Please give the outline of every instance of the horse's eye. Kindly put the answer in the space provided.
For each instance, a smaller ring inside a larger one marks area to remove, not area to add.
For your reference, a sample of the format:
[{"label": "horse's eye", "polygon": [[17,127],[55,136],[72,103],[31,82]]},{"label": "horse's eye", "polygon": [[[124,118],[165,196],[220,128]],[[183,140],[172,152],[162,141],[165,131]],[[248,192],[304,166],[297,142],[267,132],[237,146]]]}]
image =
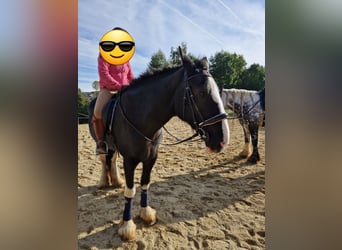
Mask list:
[{"label": "horse's eye", "polygon": [[204,91],[200,91],[199,94],[201,97],[205,96],[206,94],[206,92]]}]

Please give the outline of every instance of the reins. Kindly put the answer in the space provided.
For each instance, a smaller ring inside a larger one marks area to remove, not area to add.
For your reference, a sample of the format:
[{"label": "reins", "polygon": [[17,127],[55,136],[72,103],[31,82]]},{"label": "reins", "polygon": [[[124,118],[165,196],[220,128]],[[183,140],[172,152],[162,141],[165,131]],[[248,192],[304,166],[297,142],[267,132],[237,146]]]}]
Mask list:
[{"label": "reins", "polygon": [[122,93],[120,90],[118,98],[119,107],[121,111],[123,117],[130,126],[140,135],[146,140],[152,143],[156,142],[155,141],[144,135],[141,131],[137,129],[134,125],[127,117],[127,116],[122,107],[121,101],[121,97]]},{"label": "reins", "polygon": [[[165,126],[163,126],[164,130],[171,136],[177,140],[177,142],[169,144],[162,144],[161,142],[161,145],[165,145],[170,146],[179,144],[184,142],[191,141],[191,142],[201,140],[206,140],[206,134],[203,128],[207,126],[209,126],[221,121],[222,120],[227,118],[227,114],[225,113],[221,113],[210,118],[206,120],[204,120],[197,106],[195,101],[191,90],[189,84],[189,80],[197,76],[202,75],[209,77],[210,77],[210,75],[201,73],[195,74],[187,78],[187,74],[185,70],[184,75],[184,81],[186,85],[185,88],[185,92],[183,100],[184,100],[183,107],[183,119],[185,116],[185,101],[188,100],[189,102],[193,123],[195,127],[195,133],[187,138],[183,139],[180,139],[173,135],[167,130]],[[198,116],[200,117],[201,121],[199,124],[196,119],[195,111],[196,111]],[[196,140],[191,140],[197,136],[200,136],[200,138]]]},{"label": "reins", "polygon": [[160,143],[161,145],[168,146],[172,146],[185,142],[189,141],[192,142],[201,140],[201,138],[195,139],[197,140],[191,140],[194,138],[199,135],[198,134],[197,132],[187,138],[183,139],[180,139],[173,135],[167,130],[165,126],[163,126],[163,129],[171,136],[175,139],[177,140],[177,142],[168,144]]},{"label": "reins", "polygon": [[[197,106],[193,98],[193,95],[189,86],[188,80],[200,74],[196,74],[191,76],[192,77],[187,78],[185,73],[185,78],[184,82],[186,83],[184,100],[188,100],[190,103],[192,117],[196,132],[192,135],[184,139],[180,139],[173,135],[163,126],[164,130],[170,135],[178,141],[174,143],[165,144],[160,142],[159,145],[170,146],[176,145],[188,141],[194,142],[192,141],[204,140],[206,139],[205,132],[203,129],[204,127],[212,125],[222,120],[227,118],[227,114],[223,113],[214,116],[208,119],[203,121],[202,115],[201,115]],[[122,115],[125,120],[135,131],[137,133],[141,136],[146,140],[154,144],[159,138],[159,136],[156,141],[152,139],[143,134],[128,118],[122,106],[121,99],[122,92],[120,90],[117,101],[115,103],[114,107],[117,107],[117,102]],[[193,108],[194,106],[196,110],[202,121],[198,124],[195,117],[195,113]],[[199,135],[201,137],[196,140],[192,140]],[[183,118],[184,116],[184,109],[185,105],[183,105]],[[200,75],[205,75],[204,73]],[[113,121],[113,114],[112,119]]]},{"label": "reins", "polygon": [[[207,136],[205,130],[202,128],[218,123],[229,116],[225,113],[220,113],[214,116],[204,120],[202,115],[198,108],[189,84],[189,80],[197,76],[202,76],[211,77],[211,74],[199,73],[195,74],[188,77],[187,73],[184,67],[184,79],[185,85],[183,101],[183,120],[185,117],[185,106],[186,108],[185,102],[188,101],[190,109],[192,120],[196,132],[192,135],[187,138],[183,139],[179,139],[171,134],[163,125],[164,130],[173,137],[177,139],[177,142],[169,144],[165,144],[160,142],[158,143],[162,145],[169,146],[176,145],[188,141],[207,140]],[[146,140],[154,144],[158,141],[161,135],[155,140],[153,140],[145,135],[138,129],[134,125],[128,118],[123,108],[121,103],[121,99],[122,91],[120,91],[117,102],[120,109],[123,117],[130,126],[141,136]],[[180,55],[183,63],[184,60],[182,52],[180,48],[179,49]],[[199,124],[196,118],[196,114],[200,119]],[[197,136],[201,137],[196,140],[192,140]]]},{"label": "reins", "polygon": [[[161,145],[171,146],[179,144],[185,142],[189,141],[191,142],[198,141],[202,139],[205,139],[197,132],[193,134],[193,135],[189,137],[184,139],[180,139],[175,136],[168,131],[164,125],[163,128],[171,137],[172,137],[177,140],[177,142],[169,144],[165,144],[161,143]],[[204,121],[199,124],[199,127],[202,128],[206,126],[212,125],[222,120],[227,118],[225,114],[224,118],[222,118],[223,114],[219,114],[215,116]],[[200,138],[193,140],[191,140],[197,136],[200,136]],[[203,133],[205,133],[204,130]]]},{"label": "reins", "polygon": [[246,111],[248,112],[243,112],[242,117],[243,119],[245,115],[249,114],[249,113],[253,108],[254,110],[254,107],[260,102],[260,98],[258,101],[254,103],[255,104],[251,106],[253,107],[251,107]]},{"label": "reins", "polygon": [[[209,77],[210,75],[200,73],[187,77],[186,72],[184,75],[184,81],[186,85],[185,87],[184,102],[188,100],[191,112],[193,123],[195,127],[196,132],[192,135],[184,139],[180,139],[173,135],[163,126],[164,130],[170,135],[178,141],[178,142],[165,144],[160,142],[159,144],[166,146],[171,146],[179,144],[184,142],[191,141],[191,142],[201,140],[206,140],[207,136],[203,128],[214,124],[228,117],[226,113],[221,113],[209,118],[204,120],[197,106],[195,101],[191,90],[189,86],[189,80],[196,76],[200,75],[204,75]],[[121,112],[124,119],[135,131],[137,133],[146,140],[152,143],[158,142],[159,137],[155,140],[152,139],[143,134],[128,118],[122,106],[121,99],[122,91],[120,91],[118,97],[117,101],[115,103],[114,107],[118,106]],[[195,113],[196,111],[201,120],[198,124]],[[185,115],[185,102],[183,108],[183,118]],[[201,136],[197,140],[193,140],[196,136]],[[112,119],[113,121],[113,114]]]},{"label": "reins", "polygon": [[260,103],[260,99],[252,105],[246,112],[242,112],[241,115],[230,117],[228,115],[227,119],[240,119],[240,118],[244,119],[244,116],[248,115],[250,113],[252,109],[254,109],[257,104]]}]

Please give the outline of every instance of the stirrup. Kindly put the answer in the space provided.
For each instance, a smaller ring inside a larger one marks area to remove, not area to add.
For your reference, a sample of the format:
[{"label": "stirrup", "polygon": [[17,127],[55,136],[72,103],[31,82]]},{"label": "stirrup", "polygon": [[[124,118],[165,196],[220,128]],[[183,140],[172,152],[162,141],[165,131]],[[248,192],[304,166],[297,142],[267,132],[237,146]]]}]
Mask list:
[{"label": "stirrup", "polygon": [[[107,142],[102,141],[101,142],[96,144],[96,155],[105,154],[107,155],[108,153],[108,147],[106,143]],[[98,145],[101,144],[103,145]]]}]

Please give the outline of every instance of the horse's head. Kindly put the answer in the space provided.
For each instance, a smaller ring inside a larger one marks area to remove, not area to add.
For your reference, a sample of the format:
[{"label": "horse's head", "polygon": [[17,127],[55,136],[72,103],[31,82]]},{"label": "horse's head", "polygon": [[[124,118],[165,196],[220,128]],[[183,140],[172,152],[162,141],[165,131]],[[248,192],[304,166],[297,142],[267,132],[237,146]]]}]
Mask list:
[{"label": "horse's head", "polygon": [[192,126],[201,136],[210,152],[219,152],[223,147],[229,143],[229,129],[227,120],[224,118],[227,118],[220,96],[218,87],[214,79],[209,72],[209,67],[207,58],[203,58],[199,60],[192,61],[186,56],[182,56],[184,71],[184,78],[185,84],[184,99],[183,114],[182,118]]}]

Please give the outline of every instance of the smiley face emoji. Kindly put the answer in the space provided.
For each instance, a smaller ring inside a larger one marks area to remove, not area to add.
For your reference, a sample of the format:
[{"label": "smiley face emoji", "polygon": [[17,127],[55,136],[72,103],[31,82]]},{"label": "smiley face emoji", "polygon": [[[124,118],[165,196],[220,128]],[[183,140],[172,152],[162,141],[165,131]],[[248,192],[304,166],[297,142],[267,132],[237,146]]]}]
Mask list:
[{"label": "smiley face emoji", "polygon": [[109,63],[115,65],[120,65],[125,63],[129,61],[132,57],[135,51],[135,44],[133,39],[129,33],[125,30],[118,27],[111,30],[104,34],[100,41],[99,46],[100,53],[104,60]]}]

